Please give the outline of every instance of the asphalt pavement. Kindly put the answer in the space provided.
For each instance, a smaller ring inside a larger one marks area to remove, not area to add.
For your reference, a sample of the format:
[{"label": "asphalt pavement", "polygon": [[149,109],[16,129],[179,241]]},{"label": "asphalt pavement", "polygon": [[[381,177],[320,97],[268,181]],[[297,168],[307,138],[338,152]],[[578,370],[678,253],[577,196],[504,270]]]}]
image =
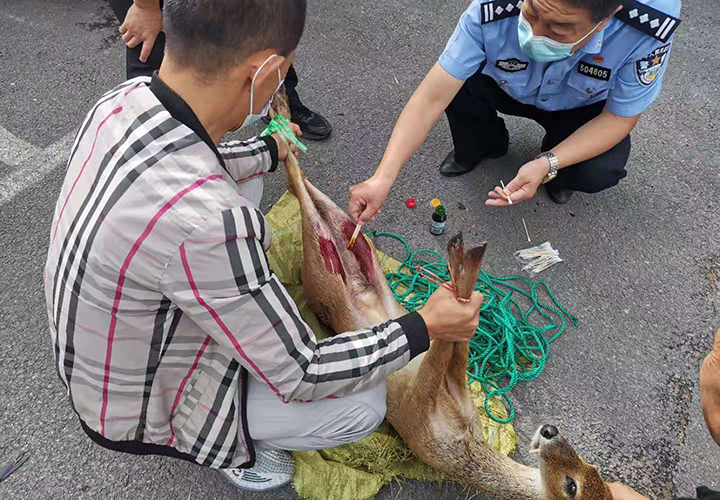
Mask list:
[{"label": "asphalt pavement", "polygon": [[[456,180],[439,177],[437,166],[452,146],[446,120],[440,120],[425,145],[405,168],[373,228],[404,235],[413,248],[444,249],[448,236],[463,229],[466,241],[489,241],[486,270],[499,275],[521,274],[512,253],[528,246],[522,223],[524,217],[534,244],[549,240],[565,260],[541,275],[580,323],[552,345],[550,359],[542,377],[513,391],[521,446],[516,459],[533,463],[524,451],[537,425],[554,423],[587,461],[598,466],[608,480],[624,480],[657,500],[691,494],[699,483],[720,488],[720,449],[709,439],[700,413],[697,372],[720,320],[720,160],[720,113],[716,32],[720,14],[706,2],[686,0],[662,94],[634,131],[628,178],[616,188],[594,195],[576,195],[565,207],[552,204],[541,192],[531,201],[504,210],[484,207],[485,194],[502,179],[509,182],[517,168],[537,153],[543,135],[539,126],[524,119],[506,118],[511,135],[510,154]],[[41,281],[52,215],[70,142],[88,109],[100,95],[124,79],[124,52],[111,11],[101,0],[0,0],[0,259],[0,462],[4,463],[21,450],[29,450],[32,458],[0,487],[1,499],[127,499],[260,498],[272,500],[297,498],[290,487],[263,495],[237,494],[212,471],[170,459],[119,455],[97,447],[82,433],[55,373]],[[465,5],[465,0],[368,0],[364,2],[309,1],[309,24],[296,56],[300,95],[308,106],[324,114],[335,127],[330,141],[311,144],[301,163],[315,184],[344,207],[349,186],[369,176],[377,166],[397,115],[443,47]],[[463,494],[457,487],[408,482],[383,489],[378,499],[454,499]],[[437,197],[448,206],[448,232],[437,238],[429,234],[430,199]],[[283,169],[267,179],[264,211],[284,192]],[[382,240],[378,246],[402,259],[401,247]],[[414,211],[404,206],[409,195],[419,200]]]}]

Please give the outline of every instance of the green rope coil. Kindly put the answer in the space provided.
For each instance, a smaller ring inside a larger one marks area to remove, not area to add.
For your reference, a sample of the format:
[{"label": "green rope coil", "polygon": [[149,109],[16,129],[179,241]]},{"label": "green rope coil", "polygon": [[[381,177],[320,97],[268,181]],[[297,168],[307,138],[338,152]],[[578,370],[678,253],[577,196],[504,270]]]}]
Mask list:
[{"label": "green rope coil", "polygon": [[[539,377],[545,367],[549,353],[549,345],[565,331],[569,318],[575,326],[578,320],[559,303],[546,283],[520,276],[510,277],[497,277],[481,271],[475,289],[484,295],[485,301],[479,316],[479,325],[475,335],[470,341],[470,349],[468,363],[468,383],[479,382],[486,394],[485,411],[492,420],[499,423],[509,423],[514,419],[515,411],[508,393],[520,382],[530,381]],[[432,272],[444,281],[450,281],[446,260],[439,253],[428,249],[413,251],[403,238],[393,233],[372,231],[366,235],[372,237],[391,237],[401,242],[408,253],[397,272],[385,275],[394,296],[407,310],[414,311],[421,308],[438,286],[420,275],[417,268]],[[489,399],[496,396],[505,400],[508,411],[508,418],[497,418],[489,409]],[[526,310],[517,302],[515,293],[530,300],[531,305]],[[550,299],[551,304],[540,301],[539,294],[544,291]],[[543,326],[538,326],[532,322],[538,315]]]}]

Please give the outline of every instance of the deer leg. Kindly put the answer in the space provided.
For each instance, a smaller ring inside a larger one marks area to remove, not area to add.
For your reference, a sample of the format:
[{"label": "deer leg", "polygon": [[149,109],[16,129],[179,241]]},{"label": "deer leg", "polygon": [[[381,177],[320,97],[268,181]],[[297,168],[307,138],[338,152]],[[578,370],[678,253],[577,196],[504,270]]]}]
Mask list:
[{"label": "deer leg", "polygon": [[[330,227],[334,235],[338,236],[337,243],[338,247],[343,249],[343,256],[347,257],[351,255],[359,268],[360,275],[370,285],[374,287],[384,295],[387,291],[385,279],[374,252],[368,241],[364,235],[360,235],[356,241],[354,246],[345,252],[344,248],[349,241],[355,229],[356,225],[348,215],[344,212],[330,199],[305,178],[304,183],[308,193],[320,215]],[[397,317],[397,313],[391,315]]]},{"label": "deer leg", "polygon": [[271,115],[274,117],[276,113],[279,114],[289,121],[291,118],[291,113],[289,107],[289,103],[286,91],[284,84],[281,89],[278,91],[273,99],[271,110]]},{"label": "deer leg", "polygon": [[[486,242],[466,252],[461,232],[449,241],[448,246],[449,264],[451,276],[457,297],[464,299],[470,298],[473,292],[482,263],[486,247]],[[467,417],[472,417],[473,409],[467,385],[467,364],[469,353],[469,342],[454,343],[450,361],[448,366],[447,381],[448,391],[458,403]]]},{"label": "deer leg", "polygon": [[454,344],[452,356],[448,367],[447,382],[449,388],[449,392],[458,403],[464,416],[470,420],[474,414],[474,408],[467,383],[467,367],[469,352],[469,342],[459,342]]},{"label": "deer leg", "polygon": [[459,385],[466,385],[467,381],[467,365],[469,353],[469,342],[457,342],[453,344],[453,350],[448,369],[448,376],[455,380]]},{"label": "deer leg", "polygon": [[413,387],[414,399],[420,407],[430,408],[433,407],[438,395],[446,386],[445,380],[449,363],[453,354],[453,343],[437,340],[431,343],[430,349],[425,354],[418,371],[423,376],[414,378],[412,383]]}]

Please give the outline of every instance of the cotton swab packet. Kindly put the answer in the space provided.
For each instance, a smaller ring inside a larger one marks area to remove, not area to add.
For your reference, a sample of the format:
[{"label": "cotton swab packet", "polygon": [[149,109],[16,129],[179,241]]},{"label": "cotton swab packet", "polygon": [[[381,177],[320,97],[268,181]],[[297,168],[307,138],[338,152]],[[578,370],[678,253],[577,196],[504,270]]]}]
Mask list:
[{"label": "cotton swab packet", "polygon": [[520,262],[525,264],[522,269],[532,274],[537,274],[557,263],[562,262],[558,251],[552,248],[550,242],[546,242],[536,246],[515,252],[515,256]]}]

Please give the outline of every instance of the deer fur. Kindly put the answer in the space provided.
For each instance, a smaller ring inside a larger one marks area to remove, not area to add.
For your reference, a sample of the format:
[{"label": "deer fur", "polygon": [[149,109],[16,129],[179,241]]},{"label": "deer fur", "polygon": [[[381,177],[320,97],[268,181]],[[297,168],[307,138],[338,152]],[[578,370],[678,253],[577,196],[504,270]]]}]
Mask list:
[{"label": "deer fur", "polygon": [[[497,500],[612,500],[612,495],[597,470],[580,459],[566,440],[560,436],[545,440],[538,430],[531,447],[539,456],[540,468],[527,467],[489,448],[484,440],[467,384],[468,343],[453,343],[435,340],[428,351],[388,378],[387,418],[412,452],[424,463]],[[288,188],[299,200],[302,215],[303,257],[302,279],[305,294],[314,312],[336,332],[352,331],[373,326],[404,315],[406,311],[395,300],[384,277],[376,254],[364,235],[360,236],[352,249],[345,248],[356,225],[348,215],[306,179],[294,155],[290,154],[285,162]],[[450,273],[457,297],[468,298],[472,294],[485,252],[486,243],[465,252],[461,234],[451,240],[448,247]],[[289,118],[285,93],[278,93],[273,104],[274,110]],[[568,495],[569,479],[576,483],[576,496]]]}]

